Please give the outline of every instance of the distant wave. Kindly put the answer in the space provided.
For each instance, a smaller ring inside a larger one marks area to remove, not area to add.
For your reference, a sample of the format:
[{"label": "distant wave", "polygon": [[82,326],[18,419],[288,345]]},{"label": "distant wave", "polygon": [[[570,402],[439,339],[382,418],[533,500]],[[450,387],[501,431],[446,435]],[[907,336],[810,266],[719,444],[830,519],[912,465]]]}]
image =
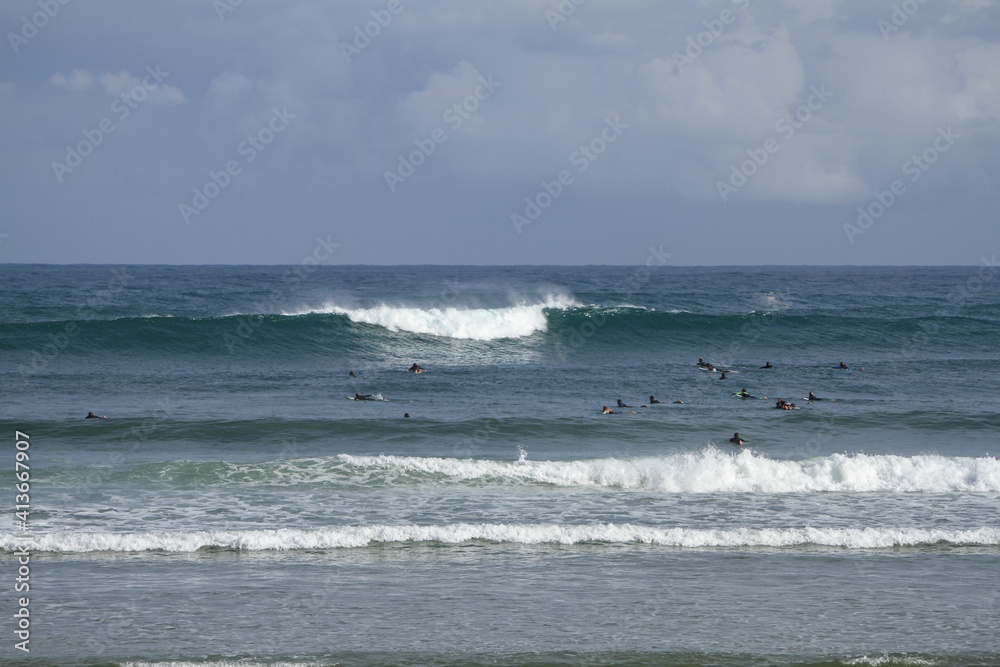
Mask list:
[{"label": "distant wave", "polygon": [[476,342],[503,341],[515,348],[533,336],[542,335],[539,340],[576,347],[575,340],[616,348],[630,344],[689,343],[727,355],[766,332],[769,337],[780,338],[784,347],[791,350],[815,346],[817,341],[827,341],[832,348],[877,343],[895,354],[913,344],[916,336],[930,327],[939,332],[934,339],[938,344],[960,343],[965,354],[995,347],[994,321],[965,317],[916,317],[896,319],[805,314],[793,310],[733,313],[700,313],[682,309],[659,309],[633,305],[583,305],[567,295],[549,294],[533,301],[492,308],[376,304],[357,306],[334,303],[275,312],[208,314],[196,316],[142,314],[134,316],[0,324],[0,350],[36,354],[67,330],[87,332],[70,340],[75,353],[92,350],[227,353],[235,346],[267,353],[298,353],[306,346],[322,346],[332,349],[370,348],[375,343],[397,346],[408,339],[435,337],[445,344],[455,340]]},{"label": "distant wave", "polygon": [[[204,549],[244,550],[248,551],[349,548],[361,548],[380,544],[407,543],[457,544],[478,541],[532,545],[545,544],[644,544],[681,548],[758,547],[785,548],[811,545],[852,549],[878,549],[929,545],[982,546],[1000,546],[1000,527],[957,530],[910,528],[853,528],[709,529],[663,528],[625,524],[601,524],[585,525],[461,523],[442,525],[387,525],[330,527],[313,529],[279,529],[111,533],[55,532],[38,535],[30,545],[31,551],[66,553],[163,551],[189,553]],[[10,553],[25,543],[11,534],[0,534],[0,549]]]},{"label": "distant wave", "polygon": [[496,308],[462,308],[458,307],[432,308],[381,305],[364,308],[349,308],[330,303],[318,309],[305,309],[283,313],[284,315],[333,314],[345,315],[353,322],[380,326],[391,331],[404,331],[459,339],[492,340],[507,338],[521,338],[547,329],[546,309],[564,309],[578,305],[570,297],[549,294],[542,303],[526,304]]}]

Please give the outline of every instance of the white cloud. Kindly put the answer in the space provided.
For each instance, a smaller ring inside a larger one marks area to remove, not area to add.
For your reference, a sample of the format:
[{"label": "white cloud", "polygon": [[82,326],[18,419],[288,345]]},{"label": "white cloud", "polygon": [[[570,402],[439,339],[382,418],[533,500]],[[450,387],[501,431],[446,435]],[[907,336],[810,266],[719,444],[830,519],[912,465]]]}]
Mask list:
[{"label": "white cloud", "polygon": [[[397,110],[401,121],[415,129],[423,130],[444,125],[443,116],[447,110],[460,103],[475,92],[481,75],[475,66],[468,62],[462,60],[449,73],[435,72],[429,76],[426,86],[421,90],[412,93],[400,102]],[[463,121],[463,129],[467,131],[484,121],[478,113]]]},{"label": "white cloud", "polygon": [[[185,102],[185,97],[179,88],[162,83],[151,73],[145,72],[138,76],[122,71],[117,74],[106,72],[99,74],[85,70],[74,70],[68,76],[58,73],[52,75],[49,80],[49,85],[66,90],[78,92],[93,90],[99,86],[108,95],[112,97],[130,96],[153,104],[166,105],[176,105]],[[149,69],[161,76],[162,70],[158,67]]]},{"label": "white cloud", "polygon": [[67,76],[57,73],[52,75],[49,80],[49,85],[66,90],[78,91],[89,90],[93,88],[95,83],[94,76],[89,72],[85,70],[74,70]]},{"label": "white cloud", "polygon": [[118,97],[127,95],[137,99],[145,92],[146,98],[151,104],[170,105],[176,105],[184,102],[185,98],[180,89],[163,83],[158,84],[150,75],[136,76],[122,70],[118,75],[106,72],[99,77],[100,84],[108,95]]}]

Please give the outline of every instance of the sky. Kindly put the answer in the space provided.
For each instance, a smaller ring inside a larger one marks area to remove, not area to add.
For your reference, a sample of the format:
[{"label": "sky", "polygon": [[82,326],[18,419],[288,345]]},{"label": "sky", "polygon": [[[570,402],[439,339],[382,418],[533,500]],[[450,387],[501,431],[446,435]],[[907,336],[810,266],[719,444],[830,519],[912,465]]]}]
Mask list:
[{"label": "sky", "polygon": [[182,0],[135,2],[96,0],[5,0],[0,7],[0,262],[203,264],[640,264],[652,261],[680,265],[974,265],[992,261],[1000,250],[1000,11],[995,0],[496,0],[384,0],[349,2],[290,0]]}]

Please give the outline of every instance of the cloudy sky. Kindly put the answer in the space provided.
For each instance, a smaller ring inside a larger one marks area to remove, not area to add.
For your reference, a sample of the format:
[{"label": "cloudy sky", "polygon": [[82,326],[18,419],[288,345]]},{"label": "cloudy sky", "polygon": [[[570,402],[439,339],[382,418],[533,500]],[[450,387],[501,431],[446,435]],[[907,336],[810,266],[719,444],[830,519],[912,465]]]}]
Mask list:
[{"label": "cloudy sky", "polygon": [[333,264],[639,264],[661,247],[674,264],[976,264],[1000,251],[1000,15],[994,0],[496,0],[383,0],[351,2],[308,0],[180,0],[140,2],[93,0],[5,0],[0,9],[4,40],[0,48],[0,262],[197,263],[294,264],[311,255]]}]

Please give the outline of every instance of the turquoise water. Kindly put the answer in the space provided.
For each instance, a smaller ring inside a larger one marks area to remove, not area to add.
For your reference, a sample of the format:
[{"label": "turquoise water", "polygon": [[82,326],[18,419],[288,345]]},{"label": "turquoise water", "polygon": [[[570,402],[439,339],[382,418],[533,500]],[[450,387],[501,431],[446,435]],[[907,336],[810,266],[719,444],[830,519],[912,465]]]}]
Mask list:
[{"label": "turquoise water", "polygon": [[[0,351],[8,384],[3,411],[14,483],[14,431],[28,433],[31,445],[31,654],[3,646],[4,658],[32,664],[873,664],[997,664],[1000,653],[995,627],[1000,620],[1000,463],[997,459],[1000,382],[1000,281],[991,266],[926,268],[318,267],[307,273],[286,267],[70,267],[0,266]],[[18,529],[0,531],[5,571],[15,573]],[[12,592],[0,599],[0,612],[12,618],[18,602]],[[778,397],[798,404],[796,410],[774,410]],[[748,442],[740,449],[728,442],[735,430]],[[699,356],[728,374],[697,367]],[[384,400],[348,401],[358,391]],[[765,401],[731,396],[744,388]],[[108,420],[82,420],[90,409]],[[405,372],[416,361],[427,373]]]}]

